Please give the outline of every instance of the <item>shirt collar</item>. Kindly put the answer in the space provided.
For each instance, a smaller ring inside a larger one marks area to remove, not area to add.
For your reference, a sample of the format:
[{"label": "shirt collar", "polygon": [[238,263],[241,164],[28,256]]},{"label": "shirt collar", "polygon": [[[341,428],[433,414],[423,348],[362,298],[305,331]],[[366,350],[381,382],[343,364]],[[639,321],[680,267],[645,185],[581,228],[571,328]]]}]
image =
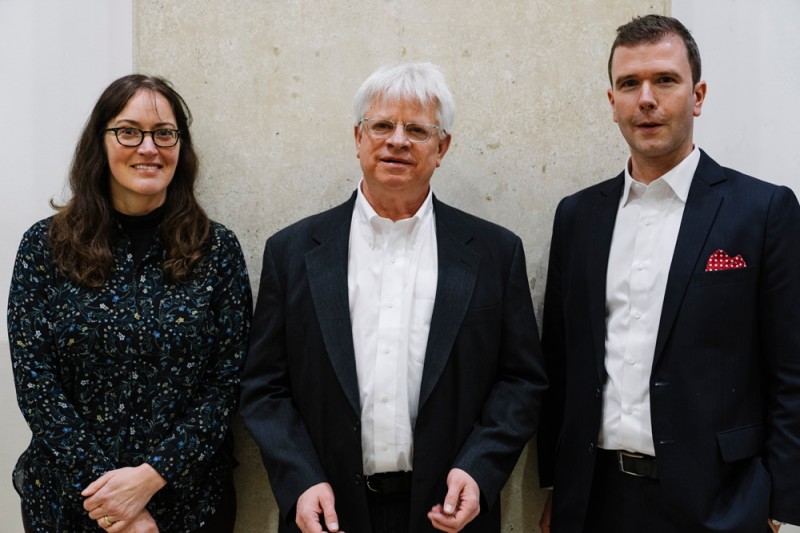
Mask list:
[{"label": "shirt collar", "polygon": [[363,177],[359,182],[357,189],[357,196],[354,209],[354,222],[359,226],[359,231],[369,246],[373,249],[387,240],[392,233],[403,232],[413,245],[416,241],[416,236],[422,227],[433,221],[434,215],[432,200],[432,189],[430,189],[422,205],[412,217],[395,222],[387,218],[382,217],[377,214],[364,195],[361,188]]},{"label": "shirt collar", "polygon": [[[686,201],[693,177],[699,163],[700,155],[700,151],[696,145],[690,154],[676,166],[650,184],[651,185],[662,180],[684,204]],[[630,158],[625,166],[624,175],[624,187],[620,205],[623,206],[627,204],[632,186],[648,187],[634,180],[630,172]]]}]

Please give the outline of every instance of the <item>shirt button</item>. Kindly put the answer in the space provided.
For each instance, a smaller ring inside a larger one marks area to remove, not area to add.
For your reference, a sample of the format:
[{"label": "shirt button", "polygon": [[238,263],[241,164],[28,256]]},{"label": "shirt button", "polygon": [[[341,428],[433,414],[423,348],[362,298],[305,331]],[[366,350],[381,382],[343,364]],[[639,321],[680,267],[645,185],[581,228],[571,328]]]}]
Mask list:
[{"label": "shirt button", "polygon": [[633,412],[633,408],[629,406],[629,407],[626,408],[625,411],[627,414],[632,414]]},{"label": "shirt button", "polygon": [[389,401],[389,397],[386,395],[385,395],[381,397],[381,401],[384,403],[387,403]]},{"label": "shirt button", "polygon": [[361,485],[362,481],[362,475],[360,474],[355,474],[353,481],[356,486]]},{"label": "shirt button", "polygon": [[391,263],[394,264],[396,263],[396,258],[392,257],[390,260]]},{"label": "shirt button", "polygon": [[639,319],[641,318],[641,313],[637,312],[633,314],[633,317],[638,320]]},{"label": "shirt button", "polygon": [[394,303],[390,303],[386,306],[390,309],[392,309],[394,307],[393,304]]},{"label": "shirt button", "polygon": [[382,446],[382,450],[384,451],[388,451],[389,447],[389,446],[385,444]]},{"label": "shirt button", "polygon": [[385,348],[384,351],[385,355],[386,354],[390,353],[390,349],[389,348]]},{"label": "shirt button", "polygon": [[626,363],[630,365],[634,365],[635,364],[635,360],[632,358],[628,358],[627,360],[626,358]]}]

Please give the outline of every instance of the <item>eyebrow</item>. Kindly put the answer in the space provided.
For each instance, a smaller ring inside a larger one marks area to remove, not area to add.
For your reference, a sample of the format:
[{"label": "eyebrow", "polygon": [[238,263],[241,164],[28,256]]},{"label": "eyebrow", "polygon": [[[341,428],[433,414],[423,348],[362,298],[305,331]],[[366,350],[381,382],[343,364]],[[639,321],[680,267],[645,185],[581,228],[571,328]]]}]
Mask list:
[{"label": "eyebrow", "polygon": [[[135,120],[126,118],[119,118],[112,123],[118,125],[121,123],[129,123],[132,127],[136,127],[141,129],[142,124]],[[153,125],[153,128],[158,129],[167,128],[171,128],[176,129],[177,125],[170,122],[162,121],[164,122],[159,122]]]}]

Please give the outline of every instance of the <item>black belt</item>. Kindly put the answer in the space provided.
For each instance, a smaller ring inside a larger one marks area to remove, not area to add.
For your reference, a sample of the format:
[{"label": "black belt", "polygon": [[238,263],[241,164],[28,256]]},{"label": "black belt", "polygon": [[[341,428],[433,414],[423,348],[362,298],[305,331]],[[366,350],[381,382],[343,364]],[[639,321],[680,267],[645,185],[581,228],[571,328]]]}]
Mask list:
[{"label": "black belt", "polygon": [[412,472],[388,472],[386,473],[379,473],[368,476],[365,476],[365,484],[368,490],[375,493],[384,494],[388,494],[410,492],[411,488],[411,484]]},{"label": "black belt", "polygon": [[652,479],[658,479],[658,469],[655,457],[621,450],[611,450],[616,456],[616,461],[619,471],[623,473],[638,477],[644,477]]}]

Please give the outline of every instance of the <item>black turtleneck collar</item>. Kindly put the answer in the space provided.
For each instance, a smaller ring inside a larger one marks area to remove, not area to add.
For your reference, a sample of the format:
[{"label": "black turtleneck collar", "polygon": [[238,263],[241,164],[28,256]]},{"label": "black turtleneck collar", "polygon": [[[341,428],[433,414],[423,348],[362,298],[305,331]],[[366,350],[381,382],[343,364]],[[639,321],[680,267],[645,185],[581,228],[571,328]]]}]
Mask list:
[{"label": "black turtleneck collar", "polygon": [[166,206],[162,205],[146,215],[135,216],[129,215],[114,211],[114,215],[129,238],[131,243],[130,250],[133,255],[134,261],[137,266],[144,257],[152,244],[156,234],[156,230],[164,218]]}]

